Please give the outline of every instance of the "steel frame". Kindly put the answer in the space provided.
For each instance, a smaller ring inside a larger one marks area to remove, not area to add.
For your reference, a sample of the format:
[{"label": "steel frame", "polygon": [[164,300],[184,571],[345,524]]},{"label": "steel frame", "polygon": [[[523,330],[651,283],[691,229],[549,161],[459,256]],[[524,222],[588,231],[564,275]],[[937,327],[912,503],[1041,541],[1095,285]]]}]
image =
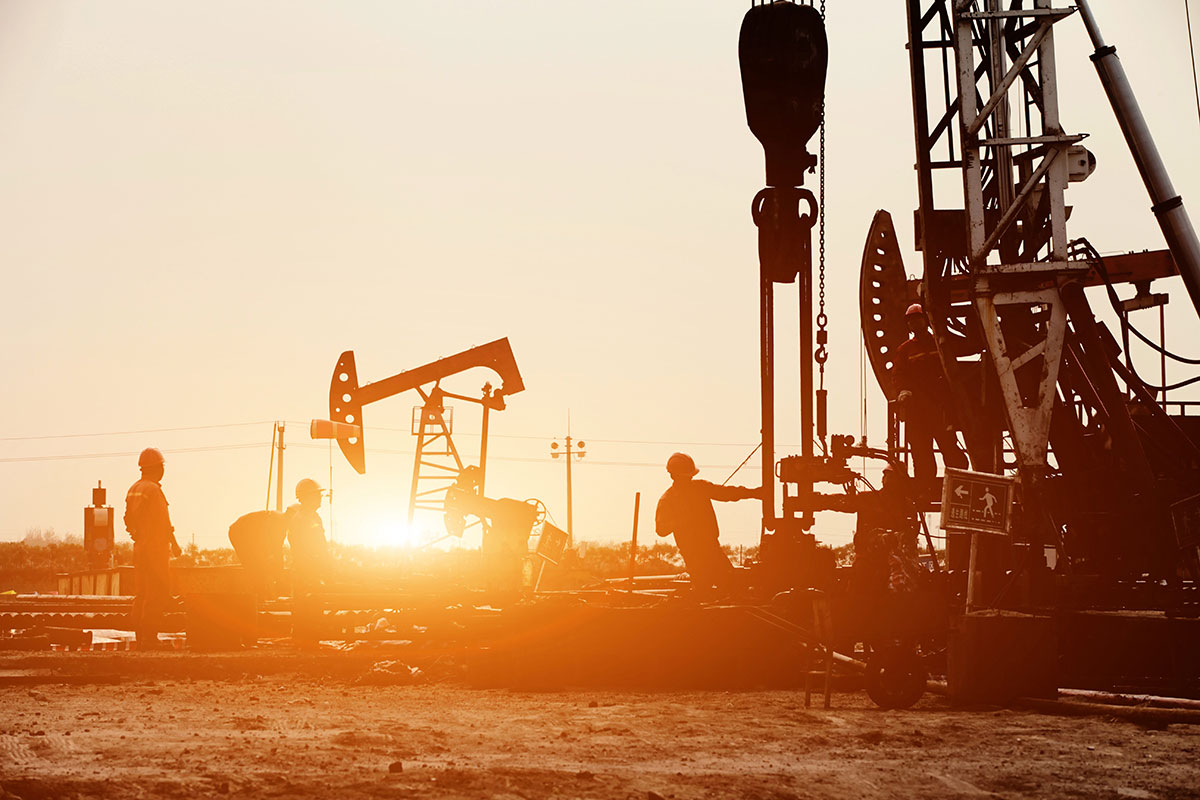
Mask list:
[{"label": "steel frame", "polygon": [[[967,262],[975,278],[972,295],[995,370],[1022,478],[1028,483],[1046,472],[1050,421],[1066,329],[1066,314],[1059,288],[1062,277],[1080,269],[1080,262],[1069,262],[1064,194],[1069,176],[1065,151],[1084,137],[1065,135],[1059,118],[1053,27],[1075,9],[1052,9],[1049,0],[1033,0],[1033,6],[1025,9],[1019,0],[1004,10],[999,0],[955,1],[952,7],[967,235]],[[1021,216],[1030,221],[1029,206],[1035,192],[1046,206],[1049,229],[1048,258],[1037,259],[1022,247],[1024,259],[1012,259],[1013,249],[999,246]],[[1036,55],[1039,128],[1028,125],[1024,135],[1012,135],[1010,95]],[[1036,326],[1036,338],[1012,353],[1002,328],[1000,309],[1014,306],[1049,309],[1045,323]],[[1034,380],[1022,387],[1017,370],[1035,360],[1041,363]],[[1026,173],[1017,188],[1015,150],[1025,147],[1021,170]],[[984,161],[990,163],[990,187],[985,186]],[[1018,53],[1009,66],[1009,51]]]},{"label": "steel frame", "polygon": [[[1064,191],[1070,178],[1067,152],[1085,137],[1065,132],[1059,117],[1054,54],[1054,26],[1076,10],[1051,7],[1051,0],[908,0],[918,182],[917,243],[925,261],[921,292],[952,391],[951,401],[975,470],[995,472],[1018,469],[1025,513],[1017,541],[1054,544],[1070,570],[1122,579],[1147,574],[1169,577],[1195,569],[1194,557],[1174,552],[1166,508],[1199,463],[1180,443],[1179,427],[1132,382],[1107,331],[1095,321],[1081,288],[1113,275],[1128,280],[1119,270],[1109,273],[1089,246],[1075,246],[1067,239]],[[1133,272],[1148,278],[1172,274],[1174,266],[1136,263]],[[945,192],[950,176],[958,175],[961,191],[939,207],[935,187]],[[1130,403],[1138,406],[1138,420],[1131,418]]]},{"label": "steel frame", "polygon": [[[436,385],[428,392],[417,389],[425,403],[418,409],[414,409],[414,416],[419,416],[414,425],[417,439],[411,483],[408,522],[411,527],[417,510],[440,512],[444,509],[444,500],[447,489],[454,483],[465,466],[452,439],[452,432],[444,402],[445,393]],[[483,415],[488,415],[489,409],[484,406]]]}]

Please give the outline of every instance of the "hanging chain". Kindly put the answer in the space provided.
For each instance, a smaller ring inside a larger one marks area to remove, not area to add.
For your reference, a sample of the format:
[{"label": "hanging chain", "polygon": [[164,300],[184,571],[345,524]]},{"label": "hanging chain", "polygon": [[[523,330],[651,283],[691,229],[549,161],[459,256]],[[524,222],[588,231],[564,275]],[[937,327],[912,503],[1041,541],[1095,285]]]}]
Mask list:
[{"label": "hanging chain", "polygon": [[[827,346],[828,338],[827,324],[828,318],[825,312],[825,269],[826,265],[825,218],[825,103],[822,97],[819,148],[819,195],[818,206],[819,228],[819,283],[816,343],[817,348],[813,356],[819,367],[819,388],[824,390],[824,381],[825,363],[828,358]],[[820,9],[821,19],[825,21],[825,0],[821,0]]]}]

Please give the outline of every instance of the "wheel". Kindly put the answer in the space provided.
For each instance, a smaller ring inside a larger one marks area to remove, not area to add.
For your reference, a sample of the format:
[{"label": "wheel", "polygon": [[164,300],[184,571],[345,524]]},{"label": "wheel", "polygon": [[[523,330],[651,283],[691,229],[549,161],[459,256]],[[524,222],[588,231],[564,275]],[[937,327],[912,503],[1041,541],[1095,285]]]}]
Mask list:
[{"label": "wheel", "polygon": [[524,501],[536,509],[535,526],[543,523],[546,519],[548,511],[544,503],[540,499],[532,498]]},{"label": "wheel", "polygon": [[866,675],[866,688],[869,696],[882,709],[903,709],[913,706],[924,694],[927,674],[921,660],[913,649],[899,646],[876,651],[867,662]]}]

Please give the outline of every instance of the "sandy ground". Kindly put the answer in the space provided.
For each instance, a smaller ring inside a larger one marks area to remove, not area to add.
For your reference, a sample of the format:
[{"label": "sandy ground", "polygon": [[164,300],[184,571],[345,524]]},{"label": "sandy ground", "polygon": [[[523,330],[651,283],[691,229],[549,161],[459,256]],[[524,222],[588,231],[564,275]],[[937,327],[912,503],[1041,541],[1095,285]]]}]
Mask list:
[{"label": "sandy ground", "polygon": [[0,685],[0,779],[4,798],[270,797],[403,798],[897,798],[1004,797],[1169,798],[1200,797],[1200,726],[1172,725],[1151,729],[1111,719],[1059,717],[1005,709],[957,710],[931,695],[907,712],[878,711],[862,693],[835,694],[832,710],[804,709],[802,692],[637,693],[593,691],[538,693],[471,689],[456,680],[410,685],[364,685],[344,676],[249,674],[237,679],[170,678],[106,683]]}]

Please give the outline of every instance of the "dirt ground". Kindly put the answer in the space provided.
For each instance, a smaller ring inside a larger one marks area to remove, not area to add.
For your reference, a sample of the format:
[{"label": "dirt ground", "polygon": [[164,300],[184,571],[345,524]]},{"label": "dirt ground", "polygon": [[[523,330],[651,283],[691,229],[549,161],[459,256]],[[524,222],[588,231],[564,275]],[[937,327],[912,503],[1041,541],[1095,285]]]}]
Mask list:
[{"label": "dirt ground", "polygon": [[[1200,798],[1200,726],[1172,725],[1147,728],[1114,719],[1061,717],[1008,709],[956,710],[932,695],[903,713],[877,710],[862,693],[835,693],[832,710],[804,709],[802,691],[665,693],[587,691],[538,693],[472,689],[452,677],[406,685],[374,685],[348,675],[227,670],[216,678],[181,674],[166,654],[127,654],[125,664],[143,665],[116,682],[74,678],[75,684],[36,678],[36,671],[5,670],[0,689],[0,782],[3,799],[188,797],[485,798],[939,798],[988,796],[1010,798]],[[147,681],[147,671],[170,675]]]}]

